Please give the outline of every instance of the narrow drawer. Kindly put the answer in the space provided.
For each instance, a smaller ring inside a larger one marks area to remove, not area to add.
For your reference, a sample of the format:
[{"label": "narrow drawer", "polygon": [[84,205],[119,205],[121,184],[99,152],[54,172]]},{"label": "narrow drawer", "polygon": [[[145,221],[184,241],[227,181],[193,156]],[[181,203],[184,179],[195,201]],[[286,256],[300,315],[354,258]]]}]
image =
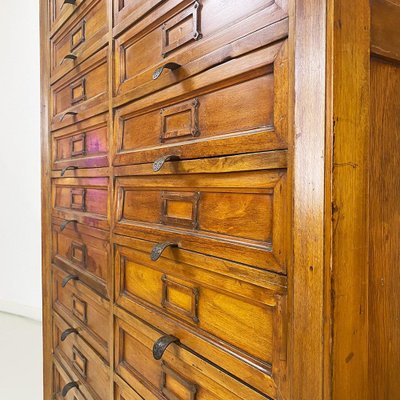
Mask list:
[{"label": "narrow drawer", "polygon": [[[78,383],[74,384],[75,381],[56,358],[53,361],[52,373],[53,393],[53,400],[92,400],[92,397],[86,397],[81,391]],[[69,390],[65,396],[62,395],[63,390],[67,391],[68,385],[75,385]]]},{"label": "narrow drawer", "polygon": [[[229,63],[195,77],[196,83],[187,85],[189,89],[183,92],[176,88],[176,94],[183,94],[183,98],[175,99],[175,92],[170,88],[151,96],[151,100],[145,98],[117,109],[114,127],[117,140],[117,153],[114,158],[114,164],[119,165],[149,162],[153,162],[162,157],[185,159],[253,152],[287,148],[287,109],[288,96],[284,83],[287,73],[287,54],[286,43],[280,43],[263,52],[262,63],[265,65],[260,68],[260,59],[253,54],[244,58],[249,60],[241,74],[237,75],[231,80],[225,80],[231,73],[237,74],[238,70],[232,70]],[[159,106],[160,100],[165,100]]]},{"label": "narrow drawer", "polygon": [[76,223],[72,223],[65,227],[65,221],[58,218],[53,218],[52,225],[52,240],[53,250],[52,259],[53,263],[61,267],[69,273],[79,276],[80,280],[84,282],[106,297],[109,297],[110,292],[109,287],[111,283],[110,262],[109,256],[110,252],[109,239],[109,232],[89,227]]},{"label": "narrow drawer", "polygon": [[[141,19],[128,30],[116,37],[115,56],[115,94],[120,95],[132,91],[141,93],[153,91],[185,79],[190,76],[260,47],[286,37],[288,32],[287,20],[283,21],[288,13],[271,0],[248,0],[241,6],[238,2],[228,1],[193,1],[171,0],[163,2],[145,17]],[[132,2],[131,7],[141,7],[140,2]],[[252,34],[268,26],[267,32]],[[241,42],[233,45],[233,42],[243,38]]]},{"label": "narrow drawer", "polygon": [[68,3],[64,0],[49,0],[49,12],[50,24],[51,32],[55,32],[72,16],[78,13],[82,8],[88,4],[92,0],[76,0],[72,3]]},{"label": "narrow drawer", "polygon": [[104,360],[109,360],[109,351],[108,346],[110,334],[109,326],[110,322],[110,307],[109,302],[97,294],[78,280],[69,280],[67,284],[63,287],[63,281],[70,275],[59,268],[53,266],[53,302],[54,310],[62,316],[69,324],[73,328],[79,329],[79,335],[96,350]]},{"label": "narrow drawer", "polygon": [[286,152],[282,151],[199,160],[172,162],[162,168],[160,172],[154,173],[151,165],[146,164],[137,166],[123,167],[116,171],[117,175],[130,175],[118,177],[116,181],[115,232],[121,234],[162,243],[167,242],[173,243],[180,249],[191,250],[250,265],[255,267],[278,272],[286,272],[285,238],[287,227],[286,167]]},{"label": "narrow drawer", "polygon": [[89,386],[96,394],[99,399],[109,399],[110,393],[110,369],[101,359],[93,349],[80,337],[79,332],[67,335],[71,328],[68,323],[55,313],[53,316],[53,344],[55,353],[66,362],[76,375]]},{"label": "narrow drawer", "polygon": [[[120,310],[116,309],[117,317],[115,321],[115,358],[116,372],[125,380],[145,399],[160,398],[171,400],[182,399],[211,400],[241,400],[246,399],[259,400],[267,398],[231,377],[188,350],[175,344],[171,344],[164,353],[161,360],[155,360],[152,353],[153,347],[165,333]],[[151,392],[152,396],[146,395],[147,390]]]},{"label": "narrow drawer", "polygon": [[57,131],[52,136],[52,166],[53,170],[62,170],[67,167],[86,168],[105,167],[109,165],[108,154],[108,114],[106,113]]},{"label": "narrow drawer", "polygon": [[52,86],[51,87],[52,117],[51,127],[53,131],[63,127],[86,119],[90,117],[108,111],[107,101],[108,97],[108,74],[107,55],[108,50],[106,47],[85,61]]},{"label": "narrow drawer", "polygon": [[104,229],[109,229],[109,209],[108,188],[109,179],[106,177],[95,177],[93,178],[56,178],[52,180],[52,194],[53,216],[61,219],[77,221],[83,224],[97,228]]},{"label": "narrow drawer", "polygon": [[106,35],[108,31],[107,7],[106,0],[95,0],[90,3],[90,6],[84,9],[69,23],[64,25],[51,39],[51,71],[52,81],[56,80],[87,58],[102,46],[107,43]]}]

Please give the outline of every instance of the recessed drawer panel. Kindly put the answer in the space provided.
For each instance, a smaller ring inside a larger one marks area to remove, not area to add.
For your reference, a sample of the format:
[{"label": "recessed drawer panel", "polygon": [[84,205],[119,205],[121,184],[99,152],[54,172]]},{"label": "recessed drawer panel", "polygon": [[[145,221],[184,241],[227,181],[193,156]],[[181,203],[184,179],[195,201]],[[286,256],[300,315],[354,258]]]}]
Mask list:
[{"label": "recessed drawer panel", "polygon": [[107,231],[91,228],[81,224],[72,223],[64,228],[66,221],[54,217],[52,229],[53,262],[69,272],[78,275],[81,280],[97,290],[98,292],[107,297],[109,294],[109,286],[111,282],[111,275],[109,269],[109,235]]},{"label": "recessed drawer panel", "polygon": [[97,114],[107,111],[108,74],[107,57],[107,47],[97,53],[70,72],[66,76],[51,87],[52,111],[53,118],[51,126],[53,130],[78,122]]},{"label": "recessed drawer panel", "polygon": [[[249,275],[245,281],[240,270],[243,266],[214,258],[202,256],[182,250],[175,257],[170,253],[157,261],[152,261],[149,255],[154,244],[137,240],[130,240],[122,237],[116,239],[117,244],[115,253],[116,283],[116,301],[122,307],[148,321],[160,329],[168,329],[169,334],[176,336],[187,346],[236,376],[262,391],[269,393],[279,381],[277,371],[283,375],[286,338],[286,282],[285,278],[264,272],[256,276]],[[163,317],[147,311],[148,307],[156,309]]]},{"label": "recessed drawer panel", "polygon": [[[167,348],[160,360],[155,360],[152,353],[153,347],[165,333],[156,329],[121,311],[116,309],[117,315],[115,326],[115,354],[116,372],[124,379],[140,394],[145,393],[142,386],[160,398],[171,400],[181,399],[200,400],[240,400],[244,399],[265,400],[265,397],[236,380],[184,348],[174,344]],[[148,396],[142,396],[146,398],[153,398]]]},{"label": "recessed drawer panel", "polygon": [[[249,61],[241,74],[237,75],[238,70],[232,70],[228,63],[215,70],[208,71],[194,78],[193,85],[189,82],[185,91],[170,88],[117,109],[115,116],[115,136],[117,140],[117,153],[114,159],[115,165],[149,162],[153,162],[167,154],[172,159],[196,158],[229,154],[253,152],[287,148],[287,110],[288,94],[283,83],[287,75],[286,43],[281,43],[262,51],[263,57],[248,56]],[[183,94],[178,100],[174,99],[174,94]],[[233,73],[233,80],[225,80]],[[264,64],[261,68],[259,62]],[[162,106],[157,105],[162,101]]]},{"label": "recessed drawer panel", "polygon": [[71,327],[79,330],[79,334],[101,355],[103,359],[109,360],[109,351],[108,347],[109,339],[110,307],[109,302],[97,294],[87,286],[75,279],[71,279],[71,275],[58,268],[53,265],[53,305],[55,310],[69,323]]},{"label": "recessed drawer panel", "polygon": [[54,170],[62,170],[68,167],[87,168],[104,167],[109,165],[108,156],[108,114],[103,114],[69,127],[59,130],[52,135],[52,157]]},{"label": "recessed drawer panel", "polygon": [[59,0],[49,0],[49,14],[51,31],[53,32],[59,29],[71,16],[75,15],[92,0],[77,0],[73,1]]},{"label": "recessed drawer panel", "polygon": [[107,40],[104,36],[108,31],[107,9],[106,0],[95,0],[87,7],[72,21],[64,26],[56,35],[51,38],[51,74],[53,78],[57,79],[80,63],[91,54],[100,46],[105,44]]},{"label": "recessed drawer panel", "polygon": [[[204,1],[183,1],[171,0],[162,3],[130,29],[116,38],[115,57],[115,94],[120,95],[132,91],[141,95],[183,80],[190,76],[278,40],[286,37],[288,30],[287,21],[283,21],[288,14],[272,0],[251,0],[242,5],[238,2]],[[234,46],[236,40],[240,41]]]},{"label": "recessed drawer panel", "polygon": [[151,165],[144,165],[122,168],[115,173],[132,176],[116,178],[116,219],[115,232],[159,242],[161,247],[165,241],[179,248],[200,252],[264,269],[281,272],[286,270],[284,242],[287,217],[286,182],[286,152],[272,152],[253,155],[235,156],[200,160],[172,162],[167,165],[158,173],[154,173]]},{"label": "recessed drawer panel", "polygon": [[53,216],[66,220],[71,220],[76,221],[98,228],[105,229],[109,229],[108,216],[108,178],[104,177],[98,177],[94,178],[54,178],[52,184],[52,194]]},{"label": "recessed drawer panel", "polygon": [[108,399],[110,390],[110,372],[109,368],[96,353],[81,337],[78,330],[69,334],[73,328],[57,314],[53,314],[53,343],[54,349],[57,355],[64,360],[79,378],[87,383],[100,399]]}]

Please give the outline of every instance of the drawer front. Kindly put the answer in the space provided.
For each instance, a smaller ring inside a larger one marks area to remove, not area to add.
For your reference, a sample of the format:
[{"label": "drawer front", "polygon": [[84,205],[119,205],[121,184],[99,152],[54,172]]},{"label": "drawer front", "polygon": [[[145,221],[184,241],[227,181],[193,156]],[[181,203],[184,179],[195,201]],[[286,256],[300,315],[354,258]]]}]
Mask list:
[{"label": "drawer front", "polygon": [[107,111],[108,74],[107,55],[107,47],[84,62],[78,67],[70,72],[66,76],[51,87],[52,109],[52,113],[53,117],[51,126],[53,130],[78,122],[97,114]]},{"label": "drawer front", "polygon": [[69,274],[56,267],[53,267],[53,302],[54,308],[73,328],[77,328],[82,336],[105,360],[109,360],[109,351],[108,347],[109,339],[110,307],[109,302],[94,292],[85,285],[79,281],[74,280],[70,281],[63,287],[62,282]]},{"label": "drawer front", "polygon": [[53,315],[53,344],[56,354],[66,362],[79,377],[83,381],[93,390],[100,399],[109,399],[110,389],[110,381],[109,368],[101,359],[93,349],[77,334],[70,334],[63,341],[61,337],[70,327],[69,324],[56,314]]},{"label": "drawer front", "polygon": [[72,382],[74,382],[74,380],[68,373],[57,359],[54,359],[53,364],[52,376],[53,390],[53,396],[54,400],[91,400],[91,398],[84,396],[80,390],[80,388],[73,388],[69,390],[66,396],[62,396],[62,392],[65,387]]},{"label": "drawer front", "polygon": [[108,114],[103,114],[69,127],[59,130],[52,135],[52,168],[55,170],[61,170],[68,167],[87,168],[104,167],[109,165],[108,156]]},{"label": "drawer front", "polygon": [[162,169],[161,173],[155,174],[149,165],[126,168],[119,173],[132,175],[128,177],[118,177],[116,181],[116,211],[115,232],[158,242],[174,242],[180,248],[199,252],[273,271],[282,272],[286,271],[285,252],[285,232],[287,218],[286,179],[286,152],[272,152],[246,156],[236,156],[213,159],[174,162]]},{"label": "drawer front", "polygon": [[[114,400],[143,400],[144,398],[141,396],[128,385],[121,379],[117,376],[115,376],[114,395]],[[149,396],[145,399],[149,400],[153,400],[153,397]]]},{"label": "drawer front", "polygon": [[165,334],[117,309],[117,316],[115,324],[115,358],[116,372],[142,395],[141,385],[136,382],[141,381],[153,394],[169,400],[183,399],[198,400],[241,400],[245,399],[260,400],[265,398],[247,386],[243,385],[210,364],[183,348],[173,344],[166,350],[161,360],[157,361],[153,357],[152,353],[153,345]]},{"label": "drawer front", "polygon": [[[269,25],[285,19],[286,12],[276,5],[273,0],[255,0],[247,1],[245,6],[240,6],[238,2],[198,1],[190,2],[171,0],[163,3],[150,14],[116,39],[115,56],[115,93],[119,95],[134,90],[135,92],[143,85],[148,84],[151,91],[170,84],[186,78],[192,74],[219,64],[237,56],[245,53],[287,36],[287,22],[277,27],[272,28],[266,37],[257,35],[257,40],[247,38],[246,46],[235,45],[236,49],[232,54],[233,42]],[[165,68],[164,73],[160,70],[156,73],[155,71],[170,62],[178,65]],[[194,68],[195,60],[198,66]]]},{"label": "drawer front", "polygon": [[95,178],[54,178],[52,184],[52,194],[53,216],[66,220],[75,220],[79,222],[96,228],[105,229],[109,229],[108,216],[109,212],[108,185],[108,178],[101,177]]},{"label": "drawer front", "polygon": [[[196,77],[199,86],[188,84],[192,89],[184,91],[184,98],[175,99],[174,95],[183,93],[178,88],[174,91],[170,88],[151,96],[151,100],[140,100],[117,109],[115,116],[115,136],[117,140],[117,153],[114,159],[114,164],[119,165],[148,162],[152,162],[165,155],[174,155],[181,159],[207,157],[227,154],[244,153],[287,148],[287,111],[288,93],[281,83],[287,76],[286,42],[269,48],[262,59],[264,66],[260,68],[259,58],[252,55],[248,57],[253,63],[246,63],[246,68],[236,77],[238,70],[232,70],[228,63],[217,69],[208,71]],[[233,81],[225,79],[234,73]],[[156,104],[163,100],[162,107]]]},{"label": "drawer front", "polygon": [[[265,273],[252,284],[241,279],[227,276],[224,270],[226,261],[186,253],[182,258],[191,258],[191,263],[165,257],[155,262],[149,258],[152,243],[133,241],[130,248],[117,244],[115,255],[116,285],[116,298],[117,304],[143,319],[147,320],[159,329],[168,329],[168,333],[178,337],[182,343],[216,364],[263,392],[270,394],[279,383],[277,373],[284,374],[282,361],[286,359],[286,282],[284,278]],[[147,308],[156,309],[163,317],[151,312],[146,312]],[[240,266],[230,265],[231,271],[236,267],[239,271]],[[125,244],[128,240],[121,238],[120,242]]]},{"label": "drawer front", "polygon": [[72,274],[78,275],[80,279],[103,295],[108,297],[110,292],[109,288],[111,280],[109,253],[110,253],[108,232],[92,228],[79,224],[72,224],[63,229],[63,220],[54,217],[52,228],[52,240],[53,250],[52,259],[53,263],[61,267]]},{"label": "drawer front", "polygon": [[88,4],[91,0],[76,0],[74,4],[70,4],[63,0],[49,0],[49,14],[51,31],[53,32],[60,28],[61,25],[73,15],[79,12],[79,10]]},{"label": "drawer front", "polygon": [[95,0],[76,17],[70,24],[66,24],[56,35],[51,38],[51,75],[58,77],[72,69],[74,66],[79,64],[100,46],[105,44],[107,39],[102,37],[107,34],[108,30],[107,5],[105,0]]}]

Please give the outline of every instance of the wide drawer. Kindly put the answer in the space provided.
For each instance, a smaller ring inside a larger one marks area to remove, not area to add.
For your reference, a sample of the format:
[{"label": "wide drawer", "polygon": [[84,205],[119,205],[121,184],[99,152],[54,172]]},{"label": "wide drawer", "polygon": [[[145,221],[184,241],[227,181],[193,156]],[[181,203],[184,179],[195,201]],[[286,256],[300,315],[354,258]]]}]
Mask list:
[{"label": "wide drawer", "polygon": [[108,346],[110,335],[110,305],[108,301],[97,294],[78,280],[69,280],[63,288],[63,281],[70,275],[57,267],[53,266],[53,308],[68,322],[71,327],[79,330],[79,334],[101,355],[103,359],[109,360],[109,351]]},{"label": "wide drawer", "polygon": [[[272,0],[249,0],[242,6],[237,2],[205,1],[201,2],[195,1],[170,0],[162,3],[144,18],[124,33],[116,38],[115,55],[115,78],[114,91],[117,96],[132,91],[140,96],[183,80],[188,77],[258,48],[286,37],[288,32],[287,12],[283,10]],[[261,30],[267,26],[271,28]]]},{"label": "wide drawer", "polygon": [[287,129],[288,95],[285,80],[287,80],[287,48],[284,42],[244,57],[240,69],[232,68],[231,63],[226,63],[190,79],[184,89],[174,86],[152,95],[117,109],[115,115],[115,135],[117,142],[114,165],[123,165],[136,163],[153,162],[161,157],[168,156],[172,159],[185,159],[253,152],[287,148]]},{"label": "wide drawer", "polygon": [[50,47],[51,51],[51,71],[52,81],[55,81],[70,70],[107,43],[107,39],[106,35],[108,31],[107,5],[105,0],[95,0],[72,20],[71,23],[65,24],[57,34],[51,38],[51,43]]},{"label": "wide drawer", "polygon": [[261,271],[255,273],[244,271],[244,266],[182,250],[177,253],[170,252],[157,261],[152,261],[149,255],[153,245],[148,242],[120,237],[115,239],[115,248],[116,300],[117,304],[155,326],[179,338],[183,344],[249,384],[270,395],[274,395],[280,385],[280,379],[285,377],[286,343],[286,278],[281,276]]},{"label": "wide drawer", "polygon": [[108,177],[94,177],[92,178],[54,178],[52,181],[52,196],[53,216],[62,219],[76,221],[86,225],[102,229],[109,229],[109,200],[108,195],[109,185],[109,181]]},{"label": "wide drawer", "polygon": [[80,337],[79,332],[68,334],[71,330],[71,326],[58,315],[54,313],[53,318],[53,344],[55,353],[66,362],[76,375],[90,387],[98,399],[109,399],[110,393],[110,369],[90,346]]},{"label": "wide drawer", "polygon": [[171,344],[164,353],[161,360],[155,360],[152,353],[154,345],[165,333],[116,308],[115,333],[115,364],[116,372],[134,388],[145,400],[160,399],[174,400],[178,399],[213,400],[241,400],[246,399],[259,400],[267,398],[260,394],[221,371],[211,364],[186,349],[175,344]]},{"label": "wide drawer", "polygon": [[52,166],[53,170],[62,170],[65,168],[87,168],[104,167],[109,165],[108,154],[108,114],[106,113],[57,131],[52,136]]},{"label": "wide drawer", "polygon": [[84,225],[76,223],[71,223],[65,227],[65,221],[58,218],[53,218],[52,225],[52,262],[72,274],[79,276],[80,280],[84,282],[106,297],[109,297],[111,283],[109,233],[106,231],[88,227]]},{"label": "wide drawer", "polygon": [[94,115],[99,114],[108,110],[107,100],[108,98],[108,69],[107,60],[108,50],[106,47],[85,61],[52,86],[51,87],[51,112],[52,118],[51,127],[53,131],[63,127],[86,119]]},{"label": "wide drawer", "polygon": [[[114,377],[115,382],[114,387],[114,400],[143,400],[145,399],[141,396],[135,391],[124,381],[116,375]],[[145,398],[149,400],[150,400],[150,397]]]},{"label": "wide drawer", "polygon": [[288,204],[286,190],[286,152],[282,151],[208,159],[172,162],[162,168],[160,172],[154,173],[151,165],[147,164],[120,168],[115,170],[116,175],[122,175],[116,178],[115,232],[121,234],[149,240],[161,244],[166,243],[181,249],[191,250],[250,265],[255,267],[278,272],[286,272],[286,245],[288,213]]},{"label": "wide drawer", "polygon": [[49,0],[49,15],[51,32],[55,32],[72,16],[76,14],[92,0],[77,0],[68,3],[64,0]]}]

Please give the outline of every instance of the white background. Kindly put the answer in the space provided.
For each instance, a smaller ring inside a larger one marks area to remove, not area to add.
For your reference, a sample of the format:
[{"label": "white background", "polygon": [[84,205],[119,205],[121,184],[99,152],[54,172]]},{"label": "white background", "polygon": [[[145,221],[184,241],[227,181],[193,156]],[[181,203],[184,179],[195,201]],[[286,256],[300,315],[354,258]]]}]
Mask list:
[{"label": "white background", "polygon": [[0,310],[24,315],[39,319],[41,314],[41,247],[40,234],[40,104],[39,91],[40,69],[39,34],[39,0],[3,1],[0,10],[0,136],[1,140],[0,151],[0,274]]}]

